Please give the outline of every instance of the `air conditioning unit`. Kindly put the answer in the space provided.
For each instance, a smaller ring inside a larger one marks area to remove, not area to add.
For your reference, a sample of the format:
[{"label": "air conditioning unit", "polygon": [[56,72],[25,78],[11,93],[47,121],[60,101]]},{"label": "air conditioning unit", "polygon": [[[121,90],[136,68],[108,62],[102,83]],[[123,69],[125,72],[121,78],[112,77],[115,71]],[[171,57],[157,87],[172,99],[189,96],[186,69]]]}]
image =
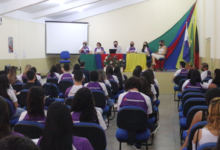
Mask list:
[{"label": "air conditioning unit", "polygon": [[0,16],[0,25],[2,25],[3,21],[3,17]]}]

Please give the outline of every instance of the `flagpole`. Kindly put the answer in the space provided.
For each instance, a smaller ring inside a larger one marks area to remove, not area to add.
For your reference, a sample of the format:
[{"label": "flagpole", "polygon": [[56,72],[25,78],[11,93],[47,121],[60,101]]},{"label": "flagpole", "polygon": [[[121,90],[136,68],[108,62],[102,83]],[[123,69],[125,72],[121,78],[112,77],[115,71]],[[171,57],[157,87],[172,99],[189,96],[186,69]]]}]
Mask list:
[{"label": "flagpole", "polygon": [[[186,30],[188,26],[188,22],[186,22]],[[190,66],[190,62],[188,62],[189,67]],[[187,30],[187,32],[188,32],[188,31]]]}]

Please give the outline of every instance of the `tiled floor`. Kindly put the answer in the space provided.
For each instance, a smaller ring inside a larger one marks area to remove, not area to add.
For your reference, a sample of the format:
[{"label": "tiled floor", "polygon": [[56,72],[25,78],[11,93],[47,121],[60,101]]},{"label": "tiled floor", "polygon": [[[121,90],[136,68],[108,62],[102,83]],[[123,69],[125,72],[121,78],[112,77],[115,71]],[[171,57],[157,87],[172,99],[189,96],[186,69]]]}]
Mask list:
[{"label": "tiled floor", "polygon": [[[153,146],[148,146],[149,150],[178,150],[181,146],[180,147],[179,127],[179,123],[177,107],[177,102],[174,102],[173,97],[173,95],[160,95],[160,99],[161,103],[159,107],[160,118],[159,123],[160,127],[156,135]],[[110,150],[118,150],[119,148],[119,143],[116,138],[115,135],[117,127],[116,121],[116,117],[114,120],[110,122],[111,126],[106,130],[107,144],[107,149]],[[122,150],[133,150],[135,149],[131,146],[127,146],[127,144],[123,142],[122,146]],[[145,150],[145,147],[142,147],[142,150]]]}]

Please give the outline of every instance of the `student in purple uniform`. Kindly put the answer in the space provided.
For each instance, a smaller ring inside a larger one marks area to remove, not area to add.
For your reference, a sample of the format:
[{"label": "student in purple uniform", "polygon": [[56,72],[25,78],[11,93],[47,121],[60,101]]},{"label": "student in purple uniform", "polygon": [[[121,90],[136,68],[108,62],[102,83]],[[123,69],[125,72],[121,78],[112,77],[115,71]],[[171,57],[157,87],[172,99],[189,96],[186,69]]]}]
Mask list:
[{"label": "student in purple uniform", "polygon": [[214,88],[218,87],[214,84],[210,84],[203,82],[202,83],[200,72],[197,70],[193,70],[192,75],[191,73],[191,78],[185,81],[183,85],[182,86],[182,91],[184,91],[186,89],[192,88],[201,90],[202,92],[205,88],[205,90],[207,89]]},{"label": "student in purple uniform", "polygon": [[60,75],[58,82],[59,84],[60,81],[64,79],[73,81],[73,79],[74,75],[70,73],[70,68],[69,64],[64,64],[64,73]]},{"label": "student in purple uniform", "polygon": [[220,87],[220,69],[215,69],[214,74],[214,79],[210,79],[208,82],[210,85],[212,83],[218,85],[216,86]]},{"label": "student in purple uniform", "polygon": [[57,72],[59,75],[63,74],[63,72],[61,68],[61,65],[60,64],[56,64]]},{"label": "student in purple uniform", "polygon": [[58,72],[57,67],[54,65],[53,65],[50,70],[50,71],[47,76],[47,78],[57,78],[58,79],[60,75]]},{"label": "student in purple uniform", "polygon": [[47,115],[47,119],[45,125],[44,131],[42,136],[39,140],[37,144],[39,146],[40,150],[74,150],[72,149],[81,150],[93,150],[93,148],[90,143],[86,138],[76,137],[78,136],[72,136],[73,130],[74,130],[74,126],[72,120],[69,109],[68,108],[65,104],[59,102],[55,102],[50,105],[48,109]]},{"label": "student in purple uniform", "polygon": [[110,83],[108,79],[107,81],[106,72],[105,74],[104,70],[100,69],[98,70],[97,70],[99,74],[98,82],[104,83],[109,86],[111,87],[111,83]]},{"label": "student in purple uniform", "polygon": [[18,82],[19,82],[19,81],[16,76],[17,72],[16,67],[14,66],[12,66],[9,71],[9,72],[8,76],[7,76],[9,80],[9,84],[12,85],[13,85]]},{"label": "student in purple uniform", "polygon": [[9,81],[6,75],[0,75],[0,96],[1,96],[8,99],[12,104],[14,109],[13,111],[14,113],[12,117],[10,118],[12,119],[19,118],[22,112],[26,111],[25,110],[21,108],[18,108],[18,104],[17,100],[18,101],[16,96],[14,90],[10,88]]},{"label": "student in purple uniform", "polygon": [[[79,64],[75,64],[73,68],[73,69],[72,73],[74,77],[74,73],[77,71],[80,71],[81,69],[80,70],[80,65]],[[85,75],[83,73],[83,80],[85,80]]]},{"label": "student in purple uniform", "polygon": [[23,82],[23,79],[27,79],[27,70],[28,72],[31,68],[31,65],[26,65],[24,72],[17,76],[17,79],[22,82]]},{"label": "student in purple uniform", "polygon": [[92,50],[91,49],[88,45],[87,41],[84,41],[83,44],[84,45],[79,48],[80,49],[79,52],[81,54],[92,54]]},{"label": "student in purple uniform", "polygon": [[155,85],[158,87],[159,90],[159,85],[158,81],[155,77],[154,72],[152,69],[147,69],[147,71],[150,75],[150,77],[152,81],[154,84]]},{"label": "student in purple uniform", "polygon": [[142,72],[142,67],[139,65],[137,65],[135,69],[139,69],[140,72]]},{"label": "student in purple uniform", "polygon": [[27,72],[27,76],[28,82],[26,84],[22,86],[22,89],[29,89],[34,86],[40,87],[39,83],[36,82],[36,77],[34,72],[33,71],[29,71]]},{"label": "student in purple uniform", "polygon": [[104,48],[100,46],[102,46],[100,42],[99,42],[95,45],[97,46],[94,51],[95,54],[104,54]]},{"label": "student in purple uniform", "polygon": [[90,122],[99,124],[105,131],[107,129],[106,125],[104,121],[101,113],[95,109],[95,107],[92,93],[91,92],[88,88],[80,88],[76,93],[73,99],[73,101],[71,107],[71,113],[73,122]]},{"label": "student in purple uniform", "polygon": [[136,67],[133,71],[133,76],[138,77],[142,76],[141,75],[141,73],[139,69],[137,68]]},{"label": "student in purple uniform", "polygon": [[202,81],[207,78],[209,78],[207,77],[211,78],[211,71],[209,71],[209,65],[206,63],[202,63],[201,66],[202,73],[201,74],[201,79]]},{"label": "student in purple uniform", "polygon": [[19,119],[19,121],[33,121],[38,122],[44,124],[45,124],[46,119],[46,115],[47,111],[45,110],[44,109],[45,99],[45,95],[43,89],[39,87],[31,87],[28,93],[27,102],[27,111],[24,111],[21,115]]},{"label": "student in purple uniform", "polygon": [[124,86],[123,88],[123,76],[121,72],[121,70],[119,66],[116,66],[114,69],[114,75],[118,78],[119,84],[119,90],[123,90]]},{"label": "student in purple uniform", "polygon": [[42,85],[42,81],[41,76],[37,74],[37,69],[34,67],[32,67],[31,70],[32,71],[35,73],[36,78],[35,82],[40,84],[41,85]]},{"label": "student in purple uniform", "polygon": [[117,78],[114,74],[113,68],[111,66],[107,66],[106,71],[106,75],[108,80],[110,80],[114,81],[119,84],[118,78]]},{"label": "student in purple uniform", "polygon": [[130,42],[130,47],[127,48],[127,53],[137,53],[137,48],[133,45],[135,45],[133,41]]},{"label": "student in purple uniform", "polygon": [[185,70],[186,63],[183,61],[181,61],[180,64],[180,69],[176,71],[174,75],[173,80],[174,82],[175,77],[179,75],[186,76],[187,76],[187,75],[189,71],[186,69]]},{"label": "student in purple uniform", "polygon": [[13,135],[15,135],[24,136],[18,133],[12,132],[11,129],[9,119],[9,113],[8,106],[6,102],[3,97],[0,96],[0,140],[8,136]]}]

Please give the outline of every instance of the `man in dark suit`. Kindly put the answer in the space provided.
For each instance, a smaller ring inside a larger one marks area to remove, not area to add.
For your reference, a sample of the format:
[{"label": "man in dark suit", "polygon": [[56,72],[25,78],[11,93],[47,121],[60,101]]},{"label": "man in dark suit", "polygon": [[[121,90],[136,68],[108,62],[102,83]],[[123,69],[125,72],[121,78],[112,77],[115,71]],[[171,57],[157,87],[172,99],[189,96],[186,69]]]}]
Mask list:
[{"label": "man in dark suit", "polygon": [[84,61],[80,61],[80,64],[81,70],[86,77],[87,75],[87,77],[90,82],[89,75],[89,71],[85,69],[85,62]]}]

